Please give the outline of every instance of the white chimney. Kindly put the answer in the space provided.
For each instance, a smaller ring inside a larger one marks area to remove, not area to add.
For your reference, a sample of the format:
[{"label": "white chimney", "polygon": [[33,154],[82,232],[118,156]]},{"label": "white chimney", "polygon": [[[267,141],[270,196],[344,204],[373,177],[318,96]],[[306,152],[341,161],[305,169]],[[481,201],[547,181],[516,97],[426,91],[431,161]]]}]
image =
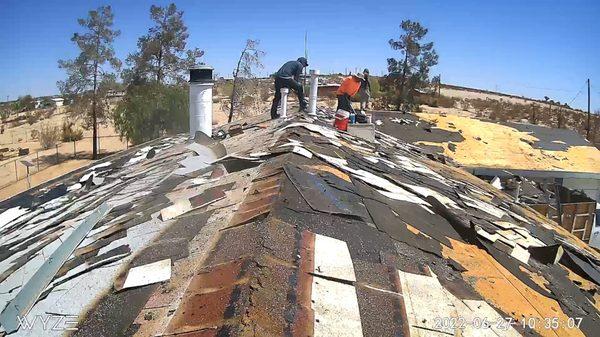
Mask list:
[{"label": "white chimney", "polygon": [[212,136],[212,90],[214,85],[213,78],[213,68],[206,65],[202,65],[197,68],[190,69],[189,98],[189,119],[190,137],[194,138],[197,131],[200,131],[210,137]]},{"label": "white chimney", "polygon": [[313,115],[316,116],[317,101],[318,91],[318,77],[320,73],[319,70],[315,69],[311,69],[310,72],[310,78],[311,76],[310,82],[309,111],[309,115]]}]

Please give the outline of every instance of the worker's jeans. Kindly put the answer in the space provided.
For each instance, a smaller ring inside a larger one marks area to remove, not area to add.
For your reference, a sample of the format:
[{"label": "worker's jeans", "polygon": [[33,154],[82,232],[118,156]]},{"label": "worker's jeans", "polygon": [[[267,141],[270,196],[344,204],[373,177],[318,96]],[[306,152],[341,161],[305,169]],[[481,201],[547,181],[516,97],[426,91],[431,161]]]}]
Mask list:
[{"label": "worker's jeans", "polygon": [[364,91],[363,90],[360,94],[360,109],[363,111],[369,109],[370,94],[368,92]]},{"label": "worker's jeans", "polygon": [[337,95],[338,103],[337,107],[338,111],[340,109],[348,112],[355,113],[355,111],[352,106],[351,102],[350,97],[349,94]]},{"label": "worker's jeans", "polygon": [[297,94],[301,111],[306,109],[306,104],[303,91],[303,88],[301,84],[293,79],[289,79],[276,77],[275,82],[275,94],[272,105],[271,110],[271,118],[275,119],[279,117],[277,110],[281,100],[281,88],[288,88],[294,90]]}]

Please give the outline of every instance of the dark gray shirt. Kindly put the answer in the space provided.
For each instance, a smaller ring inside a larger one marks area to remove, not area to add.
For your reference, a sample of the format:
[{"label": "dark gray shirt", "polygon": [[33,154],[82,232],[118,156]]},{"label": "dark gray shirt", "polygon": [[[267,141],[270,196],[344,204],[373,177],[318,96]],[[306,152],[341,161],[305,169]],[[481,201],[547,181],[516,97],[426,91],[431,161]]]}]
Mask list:
[{"label": "dark gray shirt", "polygon": [[289,79],[293,78],[294,80],[298,81],[303,69],[303,65],[299,62],[295,60],[294,61],[290,61],[285,63],[278,71],[275,75],[276,75],[276,77]]}]

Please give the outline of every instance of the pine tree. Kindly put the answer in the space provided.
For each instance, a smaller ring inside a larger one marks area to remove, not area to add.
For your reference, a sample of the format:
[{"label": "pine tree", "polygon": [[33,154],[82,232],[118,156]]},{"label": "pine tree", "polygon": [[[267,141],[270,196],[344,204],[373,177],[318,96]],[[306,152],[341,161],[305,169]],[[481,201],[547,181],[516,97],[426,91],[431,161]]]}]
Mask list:
[{"label": "pine tree", "polygon": [[83,28],[83,32],[74,34],[71,40],[76,44],[80,51],[79,55],[73,60],[58,60],[59,67],[67,72],[67,80],[56,83],[62,94],[73,98],[75,107],[74,112],[82,115],[86,118],[87,126],[93,127],[93,160],[98,158],[98,122],[106,117],[108,110],[108,106],[104,99],[106,92],[115,81],[115,75],[110,70],[120,68],[121,63],[115,56],[113,45],[114,39],[120,35],[120,31],[112,29],[114,16],[110,6],[102,6],[95,10],[90,11],[87,18],[78,18],[78,23]]},{"label": "pine tree", "polygon": [[411,91],[429,84],[429,70],[438,63],[438,56],[433,47],[433,42],[426,43],[422,41],[428,32],[420,23],[407,20],[403,20],[400,26],[401,30],[403,31],[398,40],[390,39],[388,42],[392,49],[400,51],[404,58],[399,60],[392,58],[387,59],[389,75],[388,76],[389,81],[388,86],[393,86],[395,103],[399,109],[402,103],[406,103],[411,101]]},{"label": "pine tree", "polygon": [[172,3],[165,7],[152,5],[150,9],[150,16],[155,25],[149,29],[147,34],[140,37],[137,44],[138,48],[136,52],[129,55],[126,61],[128,68],[123,72],[122,76],[126,84],[141,84],[151,82],[162,84],[185,82],[187,70],[195,64],[197,59],[205,53],[197,48],[191,49],[186,49],[188,36],[187,28],[183,20],[183,11],[178,11],[176,5]]}]

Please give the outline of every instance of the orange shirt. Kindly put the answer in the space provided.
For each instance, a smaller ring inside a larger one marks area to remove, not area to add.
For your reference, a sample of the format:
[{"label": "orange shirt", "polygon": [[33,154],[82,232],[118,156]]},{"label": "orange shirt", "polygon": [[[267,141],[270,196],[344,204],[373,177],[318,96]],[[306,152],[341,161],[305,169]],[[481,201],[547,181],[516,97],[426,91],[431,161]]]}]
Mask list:
[{"label": "orange shirt", "polygon": [[348,94],[349,96],[353,96],[358,92],[360,88],[361,82],[360,80],[352,76],[349,76],[344,79],[341,84],[336,93],[338,95]]}]

